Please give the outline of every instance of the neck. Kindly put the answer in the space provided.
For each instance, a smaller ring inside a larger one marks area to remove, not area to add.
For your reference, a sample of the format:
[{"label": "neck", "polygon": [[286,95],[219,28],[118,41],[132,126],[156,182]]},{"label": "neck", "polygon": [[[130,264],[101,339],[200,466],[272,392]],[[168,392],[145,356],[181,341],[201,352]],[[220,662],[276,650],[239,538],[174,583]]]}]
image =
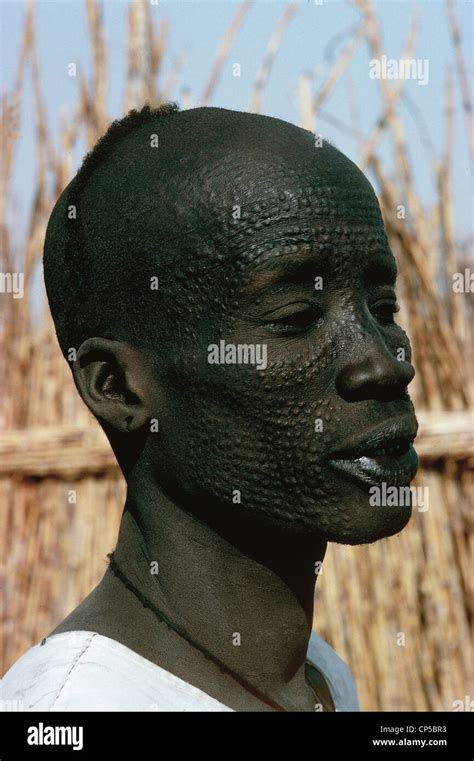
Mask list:
[{"label": "neck", "polygon": [[289,684],[297,691],[305,683],[304,665],[312,624],[316,563],[324,558],[326,543],[322,540],[309,543],[280,530],[264,528],[242,518],[236,526],[234,512],[232,522],[224,517],[213,525],[180,508],[154,485],[137,485],[131,481],[114,559],[120,569],[139,592],[191,641],[249,683],[276,697],[288,689]]}]

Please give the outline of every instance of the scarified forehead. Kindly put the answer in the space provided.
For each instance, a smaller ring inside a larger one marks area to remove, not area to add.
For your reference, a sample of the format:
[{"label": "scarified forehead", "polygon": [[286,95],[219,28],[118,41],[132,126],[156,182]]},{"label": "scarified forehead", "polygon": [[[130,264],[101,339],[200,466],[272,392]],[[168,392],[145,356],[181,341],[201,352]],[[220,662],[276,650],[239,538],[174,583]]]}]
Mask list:
[{"label": "scarified forehead", "polygon": [[371,185],[356,165],[330,144],[315,137],[312,133],[280,120],[258,115],[211,108],[200,108],[182,112],[158,124],[148,123],[136,129],[118,144],[104,163],[95,170],[82,201],[86,218],[100,217],[103,242],[132,239],[143,253],[158,252],[161,267],[174,266],[190,274],[202,267],[259,246],[261,242],[300,234],[304,237],[323,223],[329,231],[342,224],[349,228],[362,224],[380,230],[382,223],[378,204]]}]

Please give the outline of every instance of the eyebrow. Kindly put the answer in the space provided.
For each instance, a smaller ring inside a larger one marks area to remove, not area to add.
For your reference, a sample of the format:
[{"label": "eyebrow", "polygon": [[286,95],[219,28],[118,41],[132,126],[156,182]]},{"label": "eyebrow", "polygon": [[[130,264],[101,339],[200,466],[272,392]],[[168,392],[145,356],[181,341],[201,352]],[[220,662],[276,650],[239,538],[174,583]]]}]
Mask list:
[{"label": "eyebrow", "polygon": [[377,285],[384,284],[394,286],[397,278],[397,266],[393,254],[387,253],[386,257],[382,260],[373,262],[372,260],[365,269],[363,277],[365,285]]},{"label": "eyebrow", "polygon": [[266,269],[255,273],[245,292],[253,294],[276,287],[282,284],[302,284],[309,281],[315,274],[325,263],[323,258],[316,262],[313,253],[306,252],[303,254],[298,254],[290,259],[284,258],[269,259],[265,262]]},{"label": "eyebrow", "polygon": [[[313,252],[304,251],[290,258],[277,257],[266,261],[266,269],[255,273],[251,281],[243,292],[253,295],[265,290],[275,288],[280,285],[303,284],[309,282],[317,275],[322,273],[327,264],[325,254],[319,254],[316,262]],[[363,277],[364,285],[385,285],[394,286],[397,278],[397,267],[393,254],[387,252],[386,256],[378,261],[369,261],[364,268]]]}]

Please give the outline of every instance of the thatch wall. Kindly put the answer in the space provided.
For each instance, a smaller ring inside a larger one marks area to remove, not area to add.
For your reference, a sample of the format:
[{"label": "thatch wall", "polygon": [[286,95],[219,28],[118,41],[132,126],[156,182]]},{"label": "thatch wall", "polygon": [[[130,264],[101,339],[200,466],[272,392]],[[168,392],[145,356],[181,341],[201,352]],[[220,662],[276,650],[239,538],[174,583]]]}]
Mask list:
[{"label": "thatch wall", "polygon": [[[413,392],[421,423],[418,447],[422,464],[416,483],[429,488],[429,510],[415,513],[410,524],[399,536],[359,549],[331,545],[317,589],[315,627],[349,663],[355,674],[364,710],[451,710],[454,702],[468,693],[472,583],[469,525],[474,451],[468,389],[468,294],[454,294],[450,286],[452,273],[467,267],[463,245],[456,242],[451,204],[452,130],[455,86],[465,94],[465,75],[453,8],[449,2],[447,8],[457,54],[456,80],[448,77],[444,102],[446,137],[443,153],[432,167],[439,197],[435,207],[423,208],[412,182],[402,123],[396,113],[404,82],[380,82],[385,107],[371,134],[360,136],[360,165],[370,171],[381,201],[392,247],[399,263],[402,310],[412,340],[417,376]],[[102,431],[81,403],[56,344],[47,312],[40,324],[31,326],[27,299],[2,298],[0,381],[1,393],[0,484],[3,602],[1,610],[3,638],[1,671],[5,670],[24,650],[47,634],[93,587],[105,570],[106,555],[114,547],[125,487]],[[77,113],[62,122],[61,146],[53,146],[46,124],[32,14],[27,16],[23,49],[13,89],[1,100],[6,149],[0,196],[8,196],[14,151],[21,125],[18,117],[27,65],[31,66],[35,97],[38,156],[37,190],[25,246],[18,261],[2,204],[2,271],[24,271],[26,292],[40,258],[45,225],[54,200],[70,177],[70,152],[81,134],[91,146],[105,128],[106,52],[97,3],[87,2],[94,58],[94,78],[90,83],[80,74]],[[131,7],[129,34],[129,69],[123,110],[146,101],[156,104],[169,97],[173,82],[158,87],[161,60],[165,53],[166,27],[152,29],[148,3],[135,2]],[[307,76],[301,76],[299,91],[302,125],[314,129],[322,105],[343,74],[360,44],[368,44],[374,57],[382,53],[376,18],[366,0],[357,0],[362,23],[316,94]],[[282,15],[272,37],[252,95],[252,109],[260,110],[260,97],[293,7]],[[210,102],[215,84],[248,5],[243,3],[217,53],[201,102]],[[384,133],[389,133],[397,158],[397,177],[387,176],[377,145]],[[409,219],[399,219],[395,211],[400,203],[408,205]],[[406,53],[413,49],[415,30],[408,32]],[[464,114],[469,131],[473,128],[467,99]]]}]

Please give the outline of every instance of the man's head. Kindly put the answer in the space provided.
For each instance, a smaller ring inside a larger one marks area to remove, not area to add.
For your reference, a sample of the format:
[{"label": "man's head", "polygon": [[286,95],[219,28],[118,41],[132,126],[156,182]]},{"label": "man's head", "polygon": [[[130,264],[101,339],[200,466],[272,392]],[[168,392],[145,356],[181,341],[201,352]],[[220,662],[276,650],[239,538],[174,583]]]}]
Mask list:
[{"label": "man's head", "polygon": [[408,485],[416,468],[416,456],[389,452],[392,445],[406,449],[416,430],[406,389],[413,376],[408,338],[394,322],[396,270],[373,189],[356,166],[327,141],[321,144],[311,133],[278,119],[214,108],[199,108],[181,112],[172,104],[155,111],[134,112],[109,130],[57,202],[47,230],[44,260],[48,296],[63,354],[75,348],[74,379],[82,397],[104,427],[128,479],[137,466],[187,509],[218,513],[230,520],[241,514],[295,533],[313,534],[348,543],[371,541],[402,529],[409,517],[409,507],[369,505],[369,487],[378,484]]}]

